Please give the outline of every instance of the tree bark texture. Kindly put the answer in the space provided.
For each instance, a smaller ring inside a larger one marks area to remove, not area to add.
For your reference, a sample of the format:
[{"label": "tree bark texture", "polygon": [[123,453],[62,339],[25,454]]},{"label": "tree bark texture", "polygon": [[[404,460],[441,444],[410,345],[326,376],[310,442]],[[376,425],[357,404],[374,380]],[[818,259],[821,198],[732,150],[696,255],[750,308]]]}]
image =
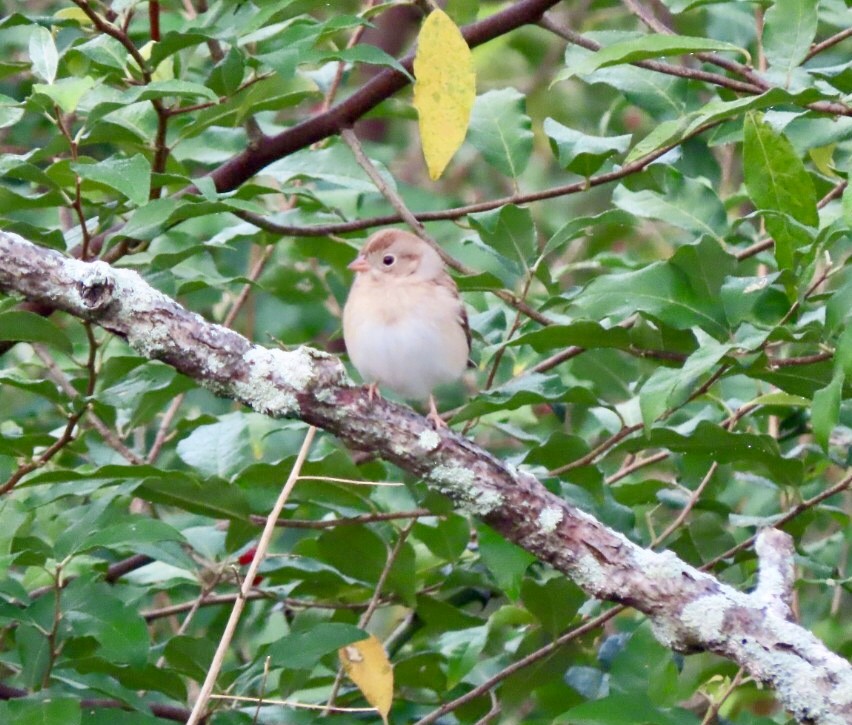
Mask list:
[{"label": "tree bark texture", "polygon": [[648,551],[548,491],[535,477],[508,465],[452,430],[433,430],[427,420],[406,407],[382,399],[368,400],[366,389],[353,385],[339,359],[306,346],[290,351],[263,348],[229,329],[208,322],[151,287],[134,271],[114,268],[103,262],[85,263],[36,245],[14,234],[0,232],[0,290],[51,306],[97,324],[126,340],[140,355],[165,362],[211,390],[270,416],[299,419],[332,433],[349,446],[374,452],[449,497],[458,509],[477,516],[506,537],[571,578],[591,596],[632,606],[649,617],[659,641],[682,652],[709,650],[738,663],[756,679],[774,688],[785,707],[803,724],[846,725],[852,722],[852,666],[791,619],[792,543],[785,534],[768,528],[757,540],[761,579],[754,593],[742,593],[683,562],[672,553]]}]

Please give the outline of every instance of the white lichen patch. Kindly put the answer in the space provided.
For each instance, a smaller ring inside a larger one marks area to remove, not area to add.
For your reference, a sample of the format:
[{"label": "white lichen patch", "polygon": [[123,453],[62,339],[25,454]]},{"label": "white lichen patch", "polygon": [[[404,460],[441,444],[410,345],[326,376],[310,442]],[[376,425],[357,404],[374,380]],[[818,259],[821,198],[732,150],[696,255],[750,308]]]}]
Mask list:
[{"label": "white lichen patch", "polygon": [[713,594],[697,598],[690,602],[682,609],[680,618],[683,625],[696,633],[696,638],[702,642],[713,642],[722,639],[721,635],[726,615],[729,610],[734,604],[728,596],[720,594]]},{"label": "white lichen patch", "polygon": [[236,394],[258,412],[277,415],[286,415],[298,412],[299,408],[296,394],[307,386],[313,377],[313,366],[311,358],[301,347],[293,351],[271,350],[258,346],[253,346],[242,357],[249,367],[249,374],[245,380],[235,383],[234,387]]},{"label": "white lichen patch", "polygon": [[397,441],[391,441],[391,452],[396,456],[402,458],[406,458],[410,452],[407,446]]},{"label": "white lichen patch", "polygon": [[448,466],[440,465],[432,470],[429,477],[437,486],[438,490],[447,495],[456,502],[460,509],[473,515],[483,516],[489,514],[503,503],[503,496],[498,492],[480,485],[476,485],[475,476],[471,469],[455,465]]},{"label": "white lichen patch", "polygon": [[538,521],[541,531],[545,533],[550,533],[554,531],[558,525],[563,520],[564,512],[560,507],[554,506],[548,506],[539,513]]},{"label": "white lichen patch", "polygon": [[752,663],[750,669],[763,681],[774,687],[787,708],[801,721],[813,722],[822,725],[848,725],[849,719],[831,713],[829,707],[830,695],[823,686],[825,681],[824,674],[819,668],[801,655],[809,650],[800,650],[795,647],[767,647],[766,642],[745,636],[742,640],[742,647],[745,659]]},{"label": "white lichen patch", "polygon": [[846,706],[852,703],[852,677],[847,675],[844,681],[840,682],[831,692],[831,701],[841,706]]},{"label": "white lichen patch", "polygon": [[140,324],[134,326],[128,333],[127,341],[134,350],[146,358],[156,358],[160,353],[173,345],[173,340],[167,327],[163,325],[152,324],[144,326]]},{"label": "white lichen patch", "polygon": [[[637,571],[641,571],[643,575],[651,579],[660,580],[680,578],[688,567],[671,551],[665,551],[659,553],[644,549],[638,548],[633,553],[633,558]],[[702,574],[696,571],[695,578],[704,578]]]},{"label": "white lichen patch", "polygon": [[80,282],[85,285],[96,286],[107,284],[112,279],[112,268],[105,262],[99,260],[86,264],[81,264],[83,271],[80,277]]},{"label": "white lichen patch", "polygon": [[336,400],[333,390],[326,388],[316,391],[315,396],[318,401],[326,404],[330,405],[336,402]]},{"label": "white lichen patch", "polygon": [[[169,297],[152,287],[134,270],[110,267],[103,262],[115,286],[114,297],[119,298],[130,312],[147,312],[165,307],[172,307],[175,303]],[[79,263],[88,267],[92,267],[100,263]]]},{"label": "white lichen patch", "polygon": [[422,431],[418,437],[418,443],[419,447],[428,452],[437,449],[441,441],[440,436],[432,429],[427,428]]},{"label": "white lichen patch", "polygon": [[583,588],[594,593],[601,594],[608,591],[608,587],[611,583],[610,579],[607,573],[596,558],[589,553],[583,552],[576,560],[573,567],[573,576],[577,583]]},{"label": "white lichen patch", "polygon": [[651,617],[650,622],[652,632],[657,640],[666,647],[677,649],[679,645],[680,641],[676,628],[670,620],[664,617]]},{"label": "white lichen patch", "polygon": [[278,349],[268,349],[255,346],[246,353],[245,358],[250,363],[256,360],[270,372],[274,372],[288,385],[298,390],[304,390],[314,377],[313,359],[305,347],[300,347],[293,351],[286,351]]},{"label": "white lichen patch", "polygon": [[473,471],[467,468],[456,465],[447,466],[445,465],[438,465],[431,472],[430,477],[437,482],[451,488],[462,490],[468,490],[474,486],[475,482],[475,477]]}]

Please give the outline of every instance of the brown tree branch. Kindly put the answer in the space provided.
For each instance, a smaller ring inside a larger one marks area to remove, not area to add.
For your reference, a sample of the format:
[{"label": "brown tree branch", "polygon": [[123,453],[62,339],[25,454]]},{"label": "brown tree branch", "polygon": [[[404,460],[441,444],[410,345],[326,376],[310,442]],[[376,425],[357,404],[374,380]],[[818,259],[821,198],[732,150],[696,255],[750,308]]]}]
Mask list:
[{"label": "brown tree branch", "polygon": [[[382,71],[349,97],[329,109],[299,123],[275,136],[264,138],[262,143],[250,147],[213,171],[210,175],[219,191],[233,190],[271,163],[309,145],[338,134],[343,129],[351,126],[369,111],[410,83],[409,77],[392,67]],[[545,11],[556,4],[559,0],[520,0],[501,11],[461,29],[466,42],[473,48],[527,24],[537,23]],[[414,52],[399,61],[408,73],[413,71]]]},{"label": "brown tree branch", "polygon": [[432,489],[446,495],[458,509],[477,516],[501,534],[571,578],[591,596],[631,606],[649,616],[657,638],[667,646],[685,652],[707,650],[728,658],[777,691],[778,698],[800,722],[812,725],[841,725],[852,720],[852,666],[803,628],[787,620],[757,597],[740,592],[678,559],[672,552],[658,553],[644,549],[553,494],[533,476],[507,465],[474,443],[447,429],[434,430],[425,419],[406,407],[383,400],[369,400],[366,389],[353,386],[338,359],[304,346],[292,351],[266,349],[225,328],[209,323],[149,286],[137,273],[98,262],[84,263],[26,241],[18,235],[0,232],[0,290],[55,305],[59,309],[97,324],[123,338],[142,356],[165,362],[215,392],[270,416],[295,418],[328,431],[355,448],[372,451],[424,481]]},{"label": "brown tree branch", "polygon": [[[182,708],[161,703],[150,703],[148,707],[153,715],[161,719],[185,723],[190,711]],[[80,702],[80,709],[116,709],[132,711],[132,707],[122,701],[98,698],[82,698]],[[33,694],[27,690],[10,686],[0,683],[0,700],[10,700],[29,697]]]}]

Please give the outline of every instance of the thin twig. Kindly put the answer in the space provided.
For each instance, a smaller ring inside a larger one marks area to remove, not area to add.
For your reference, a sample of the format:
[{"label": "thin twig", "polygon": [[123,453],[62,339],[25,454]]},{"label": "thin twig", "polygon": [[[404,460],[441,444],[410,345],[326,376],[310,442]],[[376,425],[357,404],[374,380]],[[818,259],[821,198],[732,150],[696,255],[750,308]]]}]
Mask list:
[{"label": "thin twig", "polygon": [[[757,94],[764,92],[762,88],[751,83],[740,81],[717,73],[675,65],[659,61],[650,60],[635,61],[631,65],[652,71],[698,81],[705,82],[742,93]],[[595,52],[603,48],[601,44],[557,23],[546,16],[539,21],[540,26],[569,42]]]},{"label": "thin twig", "polygon": [[[823,501],[848,489],[852,486],[852,473],[849,474],[836,484],[808,499],[795,505],[792,509],[772,521],[773,527],[779,529],[794,519],[802,513],[812,508]],[[756,533],[738,544],[710,560],[701,566],[699,570],[706,571],[711,569],[721,562],[751,547],[757,538]]]},{"label": "thin twig", "polygon": [[664,531],[654,538],[649,547],[654,548],[660,545],[664,541],[681,526],[697,503],[704,490],[709,483],[718,468],[718,464],[715,460],[709,468],[709,470],[690,497],[686,504],[675,519],[669,525]]},{"label": "thin twig", "polygon": [[645,426],[641,423],[637,423],[629,426],[624,426],[619,430],[583,456],[548,472],[550,476],[559,476],[571,470],[591,464],[600,456],[629,435],[640,430]]},{"label": "thin twig", "polygon": [[[725,58],[714,53],[700,52],[695,54],[695,57],[702,61],[716,65],[744,77],[762,91],[769,89],[769,84],[751,69],[747,66]],[[623,4],[654,32],[665,35],[675,34],[673,30],[646,9],[636,0],[623,0]]]},{"label": "thin twig", "polygon": [[[761,240],[750,246],[736,253],[735,256],[738,261],[742,261],[770,248],[774,247],[774,241],[771,237]],[[834,186],[817,204],[817,209],[822,209],[833,200],[841,196],[848,185],[848,181],[843,179]]]},{"label": "thin twig", "polygon": [[740,668],[728,687],[716,701],[712,701],[702,720],[701,725],[709,725],[715,722],[718,716],[720,710],[723,705],[743,681],[745,673],[744,669]]},{"label": "thin twig", "polygon": [[446,714],[488,692],[499,683],[518,671],[557,651],[562,646],[598,628],[627,609],[624,605],[617,605],[611,609],[578,627],[563,634],[551,642],[508,666],[465,694],[449,702],[445,703],[428,715],[415,722],[414,725],[429,725],[435,722]]},{"label": "thin twig", "polygon": [[265,555],[275,529],[275,524],[296,482],[317,430],[313,425],[307,429],[305,437],[290,474],[268,517],[266,525],[257,544],[256,551],[244,578],[230,615],[199,694],[186,725],[197,725],[203,714],[217,679],[259,567]]},{"label": "thin twig", "polygon": [[807,54],[804,59],[806,61],[811,59],[817,55],[852,36],[852,27],[849,27],[812,46],[810,50]]},{"label": "thin twig", "polygon": [[[300,519],[281,519],[276,522],[276,526],[283,528],[306,529],[324,529],[342,526],[360,525],[368,523],[401,519],[414,519],[436,515],[428,509],[423,508],[410,511],[394,512],[380,512],[358,515],[350,517],[322,520]],[[253,514],[250,518],[252,523],[264,523],[266,518]]]},{"label": "thin twig", "polygon": [[[398,558],[407,539],[417,521],[413,519],[401,530],[393,548],[390,552],[376,584],[373,590],[373,594],[367,608],[359,619],[358,625],[362,630],[367,627],[381,600],[381,593],[393,566]],[[343,667],[339,667],[323,715],[328,714],[334,706],[334,702],[341,686],[344,673]]]}]

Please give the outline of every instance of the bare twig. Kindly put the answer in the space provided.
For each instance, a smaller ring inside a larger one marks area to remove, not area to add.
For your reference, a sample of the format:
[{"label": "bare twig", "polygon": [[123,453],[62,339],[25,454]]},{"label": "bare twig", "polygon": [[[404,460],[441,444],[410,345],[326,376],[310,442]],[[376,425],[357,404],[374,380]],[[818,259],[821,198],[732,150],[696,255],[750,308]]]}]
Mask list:
[{"label": "bare twig", "polygon": [[308,429],[290,474],[275,503],[256,547],[256,552],[248,569],[219,643],[199,694],[186,725],[196,725],[200,720],[205,710],[232,638],[259,567],[265,555],[275,529],[275,524],[296,482],[311,445],[317,429],[311,425]]}]

